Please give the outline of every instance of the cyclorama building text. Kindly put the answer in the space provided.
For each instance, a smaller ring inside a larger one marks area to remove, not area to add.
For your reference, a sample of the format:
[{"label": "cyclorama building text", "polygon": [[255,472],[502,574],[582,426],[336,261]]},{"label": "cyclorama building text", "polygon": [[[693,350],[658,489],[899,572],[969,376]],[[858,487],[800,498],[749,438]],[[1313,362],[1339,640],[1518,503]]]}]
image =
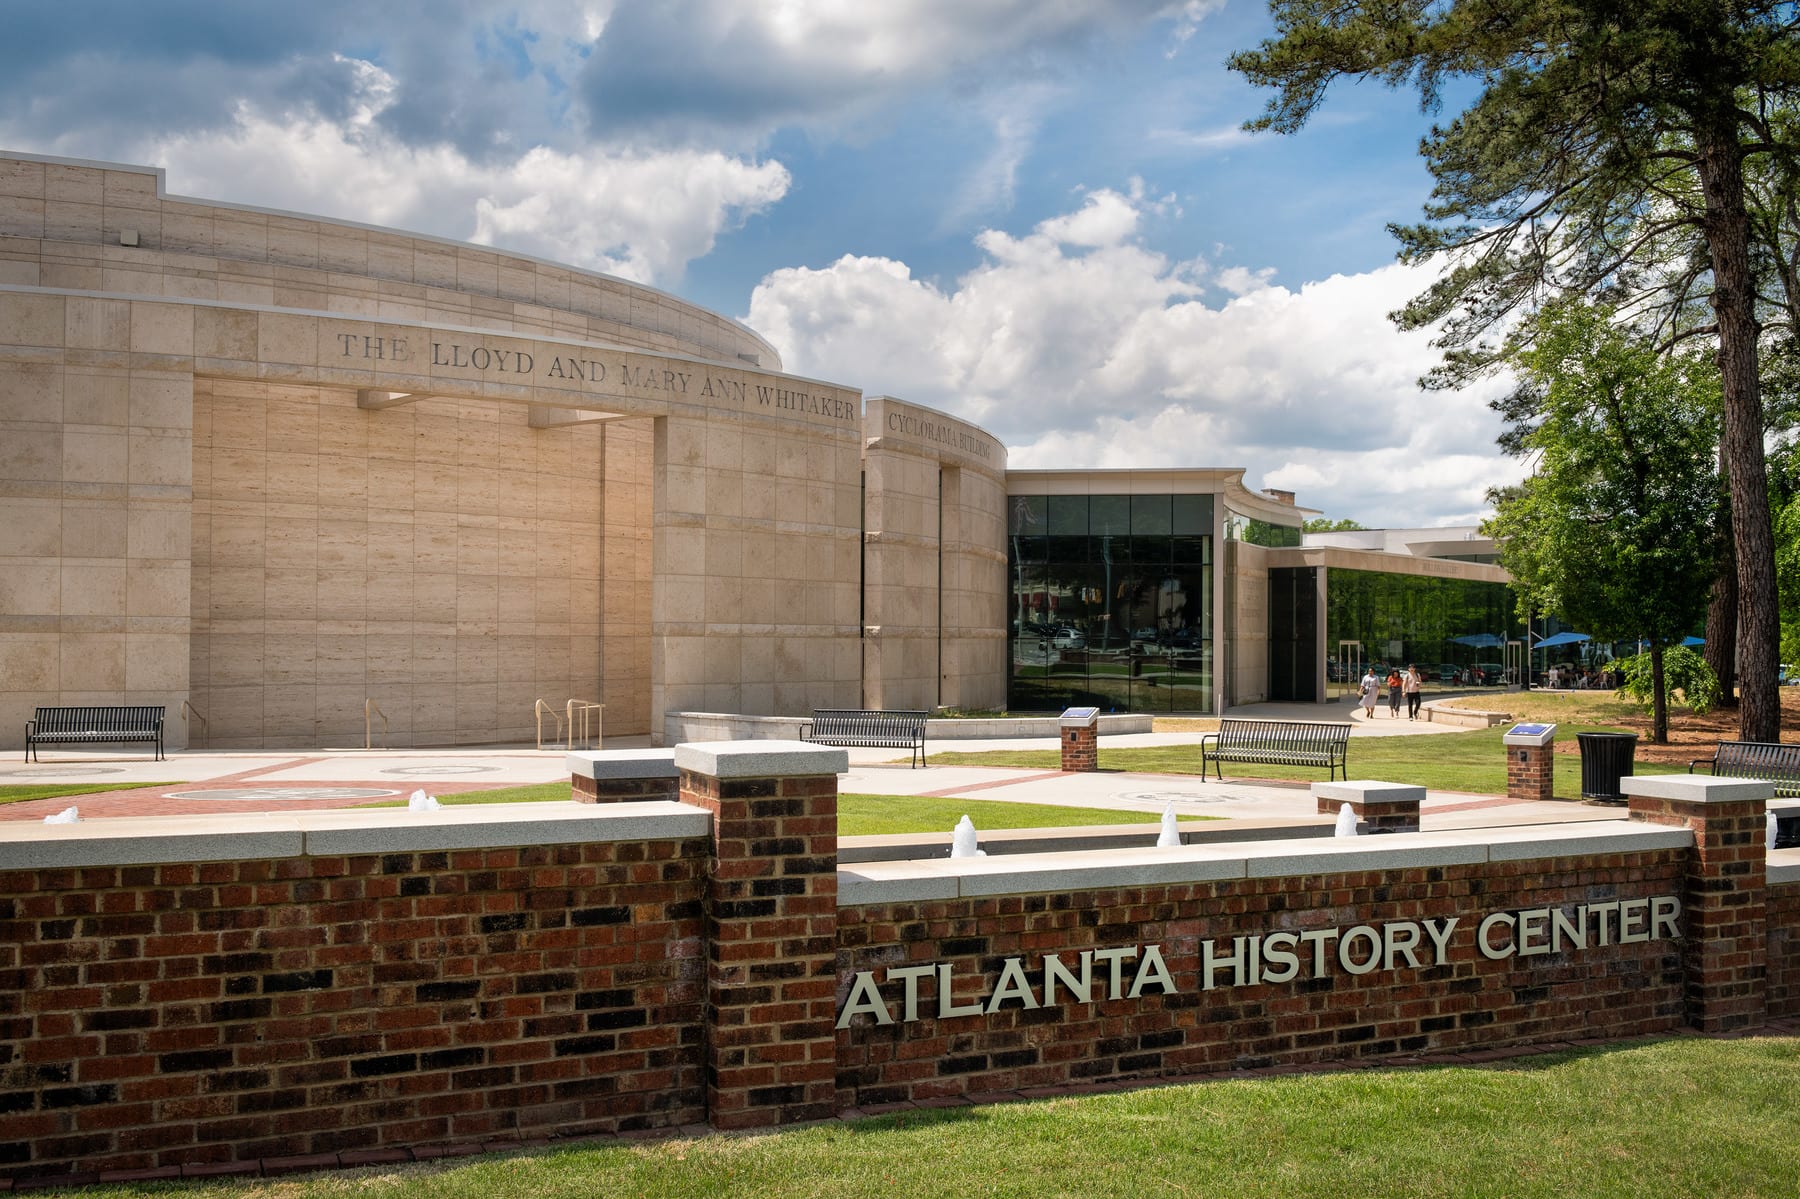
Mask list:
[{"label": "cyclorama building text", "polygon": [[606,732],[664,738],[671,712],[801,715],[826,707],[1215,712],[1262,699],[1321,699],[1344,685],[1344,662],[1468,662],[1467,634],[1513,639],[1505,572],[1438,530],[1398,545],[1307,544],[1294,496],[1248,489],[1243,470],[1009,470],[1005,446],[981,427],[900,399],[785,373],[775,348],[743,325],[650,287],[485,247],[290,213],[167,195],[159,170],[7,153],[0,157],[0,733],[14,748],[38,705],[163,704],[171,746],[242,748],[356,743],[379,716],[393,744],[491,743],[531,739],[539,703],[603,702]]}]

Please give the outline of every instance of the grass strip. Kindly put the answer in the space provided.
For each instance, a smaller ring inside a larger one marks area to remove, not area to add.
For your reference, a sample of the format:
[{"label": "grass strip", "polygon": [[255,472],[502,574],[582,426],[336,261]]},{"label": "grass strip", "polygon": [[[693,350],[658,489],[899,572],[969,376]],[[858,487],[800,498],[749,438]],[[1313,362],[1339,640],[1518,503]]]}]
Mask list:
[{"label": "grass strip", "polygon": [[124,782],[120,783],[80,784],[25,784],[0,786],[0,805],[40,799],[85,795],[144,788],[169,787],[179,785],[172,782]]},{"label": "grass strip", "polygon": [[101,1188],[89,1193],[123,1197],[154,1193],[225,1199],[322,1199],[353,1194],[381,1199],[574,1199],[653,1194],[661,1199],[954,1194],[1041,1199],[1046,1196],[1219,1196],[1348,1199],[1361,1196],[1507,1196],[1516,1199],[1665,1196],[1791,1196],[1800,1173],[1800,1139],[1793,1138],[1791,1097],[1800,1086],[1800,1038],[1720,1040],[1683,1037],[1512,1060],[1497,1066],[1382,1069],[1224,1081],[982,1107],[920,1111],[749,1136],[712,1136],[647,1143],[609,1143],[437,1164],[268,1180]]},{"label": "grass strip", "polygon": [[[899,796],[846,793],[839,796],[839,835],[844,836],[881,835],[944,831],[947,835],[963,814],[968,814],[978,829],[1010,829],[1156,822],[1161,816],[1146,812],[925,796]],[[447,806],[479,804],[566,801],[571,797],[567,781],[440,796],[440,802]],[[404,799],[360,806],[393,808],[406,806]]]},{"label": "grass strip", "polygon": [[889,796],[851,793],[839,795],[839,836],[884,835],[942,831],[947,837],[963,815],[968,815],[978,830],[1012,829],[1153,823],[1161,819],[1159,813],[931,796]]},{"label": "grass strip", "polygon": [[[1379,737],[1352,737],[1347,754],[1349,777],[1423,786],[1429,789],[1501,795],[1506,792],[1506,751],[1503,742],[1504,726],[1466,732]],[[1101,770],[1196,775],[1202,772],[1199,744],[1109,749],[1102,738],[1098,761]],[[1059,749],[930,753],[930,765],[998,766],[1050,770],[1060,768]],[[1228,763],[1224,771],[1227,778],[1316,781],[1327,777],[1322,768]],[[1580,799],[1581,769],[1578,754],[1555,754],[1555,795],[1559,798]],[[1573,744],[1577,732],[1624,732],[1615,727],[1584,724],[1561,724],[1556,731],[1559,745]],[[1640,775],[1679,773],[1680,767],[1640,761],[1633,768]]]}]

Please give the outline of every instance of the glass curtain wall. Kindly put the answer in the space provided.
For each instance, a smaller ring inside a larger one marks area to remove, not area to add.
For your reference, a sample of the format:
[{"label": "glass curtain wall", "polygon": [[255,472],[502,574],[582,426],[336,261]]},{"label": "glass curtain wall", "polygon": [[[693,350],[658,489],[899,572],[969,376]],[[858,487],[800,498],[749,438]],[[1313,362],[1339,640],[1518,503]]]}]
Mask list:
[{"label": "glass curtain wall", "polygon": [[1071,706],[1098,705],[1103,711],[1210,712],[1213,688],[1212,537],[1213,499],[1210,495],[1016,496],[1009,499],[1009,566],[1011,578],[1009,709],[1017,711],[1056,711]]},{"label": "glass curtain wall", "polygon": [[[1331,658],[1340,643],[1360,643],[1360,662],[1377,666],[1379,674],[1388,666],[1419,665],[1429,681],[1451,683],[1486,680],[1491,674],[1497,684],[1504,642],[1524,636],[1513,593],[1506,584],[1332,568],[1327,573],[1326,655]],[[1334,657],[1327,668],[1338,666]],[[1470,673],[1480,669],[1478,680]]]}]

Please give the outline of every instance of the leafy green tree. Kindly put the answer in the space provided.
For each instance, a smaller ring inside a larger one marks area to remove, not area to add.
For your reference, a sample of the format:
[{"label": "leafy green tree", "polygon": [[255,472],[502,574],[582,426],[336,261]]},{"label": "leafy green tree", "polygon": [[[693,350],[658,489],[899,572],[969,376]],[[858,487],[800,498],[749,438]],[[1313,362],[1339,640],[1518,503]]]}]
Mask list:
[{"label": "leafy green tree", "polygon": [[1334,521],[1327,518],[1322,517],[1306,519],[1302,527],[1304,533],[1351,531],[1362,531],[1366,528],[1355,520],[1346,518]]},{"label": "leafy green tree", "polygon": [[1538,459],[1536,470],[1523,484],[1491,493],[1497,514],[1483,528],[1500,543],[1501,560],[1514,577],[1521,608],[1553,611],[1604,641],[1645,639],[1649,646],[1654,704],[1652,740],[1667,742],[1667,710],[1663,655],[1704,617],[1715,552],[1718,375],[1712,364],[1694,355],[1661,356],[1642,338],[1615,323],[1610,309],[1557,301],[1538,314],[1531,344],[1512,359],[1523,385],[1538,390],[1539,424],[1518,432],[1520,448]]},{"label": "leafy green tree", "polygon": [[1634,699],[1653,712],[1658,702],[1666,706],[1677,692],[1696,715],[1704,715],[1718,704],[1719,683],[1716,675],[1703,656],[1681,645],[1669,646],[1662,656],[1660,693],[1654,652],[1643,652],[1618,660],[1614,665],[1623,678],[1619,693]]},{"label": "leafy green tree", "polygon": [[[1757,282],[1747,201],[1747,177],[1780,180],[1800,155],[1800,131],[1780,115],[1800,110],[1800,6],[1781,0],[1270,0],[1278,35],[1229,62],[1253,82],[1278,89],[1265,114],[1249,126],[1291,133],[1303,125],[1338,79],[1367,79],[1417,89],[1428,110],[1452,87],[1472,80],[1479,93],[1457,118],[1432,130],[1420,148],[1436,184],[1422,224],[1394,229],[1408,260],[1448,255],[1449,271],[1396,317],[1407,327],[1437,326],[1447,355],[1437,381],[1450,386],[1507,358],[1522,342],[1505,345],[1510,324],[1553,296],[1587,296],[1655,315],[1671,336],[1705,338],[1716,346],[1723,398],[1720,454],[1729,491],[1742,677],[1741,731],[1746,740],[1778,739],[1776,582],[1763,446]],[[1685,254],[1689,273],[1670,272]]]}]

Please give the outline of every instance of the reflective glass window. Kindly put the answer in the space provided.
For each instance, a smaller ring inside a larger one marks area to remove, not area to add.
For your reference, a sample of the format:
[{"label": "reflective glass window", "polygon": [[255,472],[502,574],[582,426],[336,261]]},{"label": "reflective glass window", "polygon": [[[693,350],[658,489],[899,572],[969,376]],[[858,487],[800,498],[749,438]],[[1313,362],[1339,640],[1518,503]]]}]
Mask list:
[{"label": "reflective glass window", "polygon": [[1008,501],[1009,534],[1042,536],[1048,533],[1047,517],[1048,507],[1047,496],[1012,496]]},{"label": "reflective glass window", "polygon": [[1049,496],[1048,501],[1048,531],[1053,536],[1085,536],[1089,530],[1088,496]]},{"label": "reflective glass window", "polygon": [[1131,496],[1131,532],[1137,536],[1149,535],[1166,537],[1172,532],[1171,521],[1172,497],[1165,495]]},{"label": "reflective glass window", "polygon": [[1131,497],[1125,496],[1102,495],[1090,497],[1089,531],[1096,535],[1124,536],[1131,532]]}]

